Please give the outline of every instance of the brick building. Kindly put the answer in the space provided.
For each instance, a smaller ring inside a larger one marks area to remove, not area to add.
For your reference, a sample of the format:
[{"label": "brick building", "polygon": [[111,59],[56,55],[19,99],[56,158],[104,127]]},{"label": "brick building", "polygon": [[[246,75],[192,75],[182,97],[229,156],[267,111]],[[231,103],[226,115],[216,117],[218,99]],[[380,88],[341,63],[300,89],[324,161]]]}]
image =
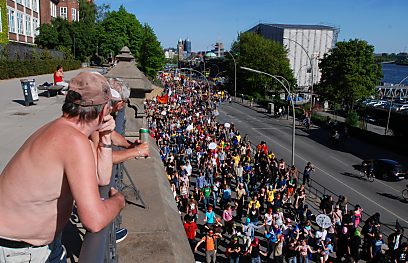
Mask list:
[{"label": "brick building", "polygon": [[75,21],[79,21],[79,4],[78,0],[40,0],[40,9],[41,24],[46,24],[50,23],[53,18],[60,17],[66,19],[70,22]]},{"label": "brick building", "polygon": [[8,33],[8,37],[10,41],[17,42],[21,43],[34,44],[34,37],[39,33],[35,30],[38,28],[40,22],[39,9],[39,0],[7,0],[6,5],[7,11]]},{"label": "brick building", "polygon": [[[53,18],[60,17],[66,19],[70,22],[75,21],[79,21],[79,0],[0,0],[0,42],[2,42],[2,36],[8,36],[9,41],[27,44],[34,44],[34,39],[38,32],[38,28],[41,24],[50,23]],[[1,5],[1,1],[5,1],[7,5]],[[6,17],[6,23],[2,23]]]}]

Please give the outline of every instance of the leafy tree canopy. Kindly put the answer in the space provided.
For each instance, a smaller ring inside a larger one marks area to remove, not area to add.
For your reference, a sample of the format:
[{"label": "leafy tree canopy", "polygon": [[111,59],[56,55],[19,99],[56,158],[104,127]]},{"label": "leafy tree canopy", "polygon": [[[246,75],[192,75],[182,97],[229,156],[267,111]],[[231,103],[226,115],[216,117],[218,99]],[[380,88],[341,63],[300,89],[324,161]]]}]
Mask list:
[{"label": "leafy tree canopy", "polygon": [[324,57],[319,64],[322,74],[321,79],[315,90],[323,99],[327,99],[335,103],[346,105],[353,109],[354,104],[357,99],[365,98],[374,93],[375,86],[378,85],[382,77],[381,65],[375,63],[374,50],[373,46],[362,40],[355,39],[344,42],[337,42],[335,47],[328,53]]},{"label": "leafy tree canopy", "polygon": [[143,39],[140,50],[140,54],[139,61],[143,71],[149,76],[153,78],[158,71],[163,68],[165,63],[165,59],[163,51],[159,41],[158,41],[156,36],[152,28],[148,24],[144,24],[143,29]]},{"label": "leafy tree canopy", "polygon": [[[231,52],[239,65],[237,69],[241,66],[247,67],[262,71],[273,75],[285,77],[293,88],[295,80],[287,58],[287,50],[279,43],[265,38],[255,33],[250,32],[240,33],[237,40],[232,45]],[[271,77],[241,70],[236,74],[239,79],[236,84],[241,84],[239,90],[249,94],[260,94],[265,95],[267,91],[280,91],[283,89],[280,83],[271,78]],[[233,72],[233,64],[231,62],[232,70],[229,70],[229,79],[233,80],[234,77]]]}]

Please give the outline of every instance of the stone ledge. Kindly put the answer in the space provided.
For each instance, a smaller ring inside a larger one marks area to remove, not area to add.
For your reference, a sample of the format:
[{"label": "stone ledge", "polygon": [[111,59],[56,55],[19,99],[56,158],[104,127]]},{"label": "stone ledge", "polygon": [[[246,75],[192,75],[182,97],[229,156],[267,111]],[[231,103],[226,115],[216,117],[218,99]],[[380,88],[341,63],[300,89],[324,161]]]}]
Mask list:
[{"label": "stone ledge", "polygon": [[[159,151],[155,144],[154,140],[150,139],[150,148],[151,158],[145,159],[133,159],[126,162],[125,165],[148,208],[144,209],[133,205],[128,204],[122,212],[122,226],[127,228],[129,232],[128,237],[118,245],[119,262],[142,262],[147,263],[152,262],[194,262],[194,257],[187,240],[180,216],[175,202],[160,158]],[[131,190],[127,189],[124,194],[133,202],[139,203],[134,197],[130,195]],[[124,182],[127,185],[129,182],[125,175]]]}]

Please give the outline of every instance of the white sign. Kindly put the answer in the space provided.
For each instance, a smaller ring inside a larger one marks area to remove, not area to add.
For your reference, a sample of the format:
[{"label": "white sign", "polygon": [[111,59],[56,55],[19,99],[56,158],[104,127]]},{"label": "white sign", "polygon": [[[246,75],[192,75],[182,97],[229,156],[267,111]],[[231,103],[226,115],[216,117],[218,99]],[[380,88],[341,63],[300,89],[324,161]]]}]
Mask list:
[{"label": "white sign", "polygon": [[217,144],[213,142],[211,142],[208,147],[210,150],[213,150],[217,148]]},{"label": "white sign", "polygon": [[225,123],[224,126],[226,128],[230,128],[230,123]]},{"label": "white sign", "polygon": [[330,227],[332,224],[330,217],[324,214],[319,214],[316,218],[316,224],[325,229]]}]

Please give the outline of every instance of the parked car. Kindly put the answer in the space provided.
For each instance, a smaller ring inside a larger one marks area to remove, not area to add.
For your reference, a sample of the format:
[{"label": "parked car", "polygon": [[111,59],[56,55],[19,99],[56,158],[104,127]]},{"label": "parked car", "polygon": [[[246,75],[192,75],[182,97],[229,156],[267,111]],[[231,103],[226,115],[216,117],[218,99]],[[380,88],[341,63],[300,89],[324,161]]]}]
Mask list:
[{"label": "parked car", "polygon": [[381,179],[395,181],[406,179],[408,174],[406,169],[403,165],[398,162],[394,160],[388,159],[376,159],[372,160],[366,160],[362,162],[365,163],[371,163],[373,167],[375,177]]}]

